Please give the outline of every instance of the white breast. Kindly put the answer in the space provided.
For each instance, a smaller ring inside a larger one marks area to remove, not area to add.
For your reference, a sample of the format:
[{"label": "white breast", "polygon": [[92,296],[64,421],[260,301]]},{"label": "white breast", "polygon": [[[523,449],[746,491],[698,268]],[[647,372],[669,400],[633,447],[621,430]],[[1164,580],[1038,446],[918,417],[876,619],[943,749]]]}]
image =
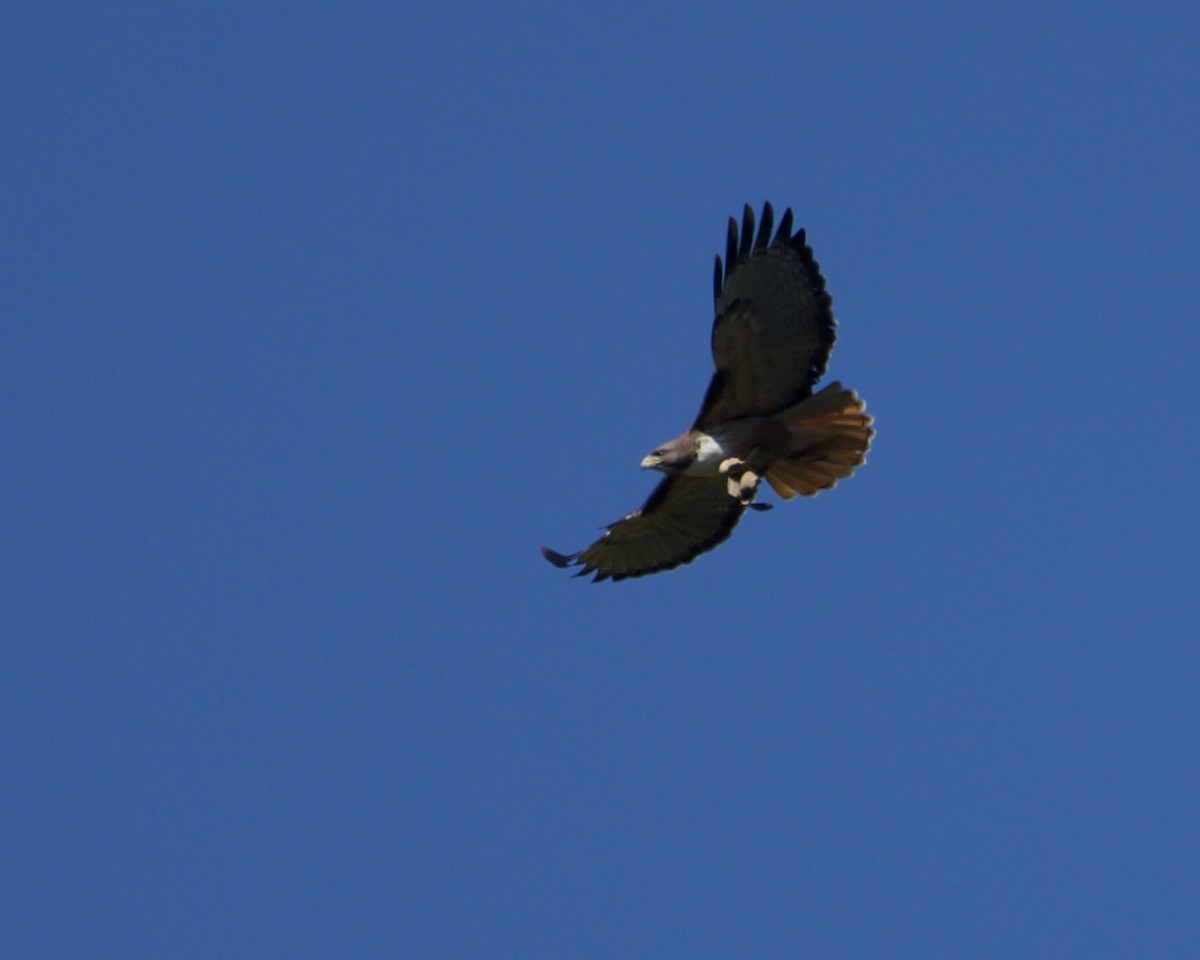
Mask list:
[{"label": "white breast", "polygon": [[683,473],[696,476],[714,476],[718,474],[718,467],[724,460],[728,459],[730,455],[722,445],[720,435],[715,436],[700,434],[696,459]]}]

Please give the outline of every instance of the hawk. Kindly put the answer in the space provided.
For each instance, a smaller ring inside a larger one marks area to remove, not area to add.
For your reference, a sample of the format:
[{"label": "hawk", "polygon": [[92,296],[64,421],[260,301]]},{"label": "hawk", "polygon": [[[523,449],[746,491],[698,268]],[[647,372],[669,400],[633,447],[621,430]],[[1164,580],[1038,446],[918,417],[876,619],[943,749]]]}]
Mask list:
[{"label": "hawk", "polygon": [[862,399],[835,380],[816,393],[812,390],[824,373],[836,336],[830,296],[802,229],[792,234],[793,213],[787,208],[772,238],[774,212],[767,202],[756,232],[754,209],[745,205],[740,234],[735,218],[729,219],[725,261],[716,257],[714,281],[715,318],[710,339],[715,370],[694,423],[685,433],[651,451],[640,465],[666,474],[641,508],[610,525],[596,542],[576,554],[565,555],[543,546],[542,555],[559,567],[580,566],[576,576],[595,574],[593,581],[618,580],[671,570],[726,541],[747,508],[766,511],[770,506],[754,502],[763,477],[782,500],[831,488],[863,462],[875,431]]}]

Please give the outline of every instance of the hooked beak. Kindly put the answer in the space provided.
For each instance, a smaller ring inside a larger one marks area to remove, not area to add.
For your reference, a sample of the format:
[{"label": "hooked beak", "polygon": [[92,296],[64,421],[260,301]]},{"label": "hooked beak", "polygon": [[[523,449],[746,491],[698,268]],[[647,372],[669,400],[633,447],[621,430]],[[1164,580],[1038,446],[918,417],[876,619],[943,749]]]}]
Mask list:
[{"label": "hooked beak", "polygon": [[657,463],[652,455],[646,455],[641,462],[641,469],[654,469]]}]

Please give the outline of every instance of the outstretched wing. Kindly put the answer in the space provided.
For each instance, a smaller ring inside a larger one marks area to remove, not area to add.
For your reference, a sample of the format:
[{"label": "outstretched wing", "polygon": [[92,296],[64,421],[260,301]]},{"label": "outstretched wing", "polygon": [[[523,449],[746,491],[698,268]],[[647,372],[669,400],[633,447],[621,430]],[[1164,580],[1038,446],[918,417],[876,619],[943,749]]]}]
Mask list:
[{"label": "outstretched wing", "polygon": [[831,300],[803,229],[792,235],[793,212],[787,209],[772,240],[771,235],[774,215],[768,202],[756,235],[754,210],[745,205],[740,238],[736,221],[730,217],[724,269],[719,255],[716,259],[714,286],[716,314],[712,334],[712,351],[716,370],[694,426],[700,429],[738,417],[768,415],[805,398],[824,372],[835,338]]},{"label": "outstretched wing", "polygon": [[[726,477],[697,477],[682,475],[663,478],[641,508],[607,527],[600,539],[579,553],[566,556],[543,546],[542,554],[558,567],[581,566],[578,577],[595,572],[595,582],[611,578],[616,581],[672,569],[687,563],[726,540],[739,521],[746,507],[729,492]],[[763,505],[749,504],[763,510]]]}]

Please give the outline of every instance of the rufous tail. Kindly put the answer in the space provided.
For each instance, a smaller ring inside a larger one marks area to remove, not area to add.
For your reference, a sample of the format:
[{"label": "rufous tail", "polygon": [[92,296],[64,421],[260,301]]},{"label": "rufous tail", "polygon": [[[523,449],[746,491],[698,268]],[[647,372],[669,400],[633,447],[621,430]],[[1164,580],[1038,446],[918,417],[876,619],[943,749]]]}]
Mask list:
[{"label": "rufous tail", "polygon": [[796,453],[776,460],[766,472],[766,478],[777,495],[786,500],[798,495],[810,496],[834,486],[838,480],[849,477],[864,461],[873,436],[872,419],[865,411],[865,404],[855,392],[834,381],[820,391],[776,415],[776,419],[788,425],[795,438]]}]

